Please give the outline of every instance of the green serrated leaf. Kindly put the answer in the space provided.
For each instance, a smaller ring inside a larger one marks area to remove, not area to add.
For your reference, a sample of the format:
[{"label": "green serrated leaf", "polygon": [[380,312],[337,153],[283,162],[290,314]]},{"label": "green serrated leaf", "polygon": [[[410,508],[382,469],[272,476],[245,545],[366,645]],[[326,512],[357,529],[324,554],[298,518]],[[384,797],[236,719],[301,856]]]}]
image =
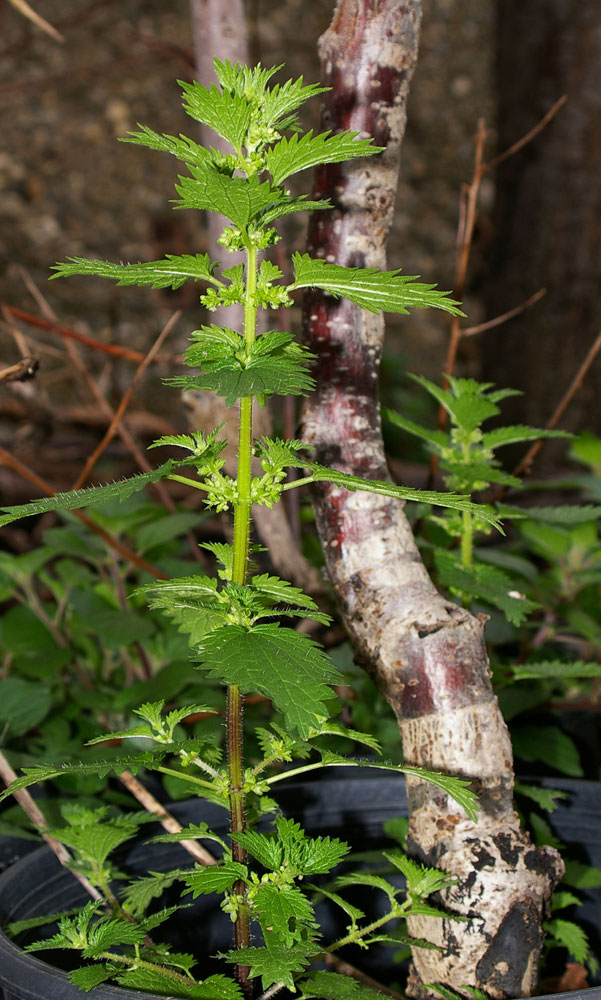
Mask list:
[{"label": "green serrated leaf", "polygon": [[165,288],[178,289],[188,280],[203,281],[219,285],[213,274],[216,264],[211,261],[208,254],[186,255],[168,255],[162,260],[129,264],[117,264],[106,261],[75,257],[68,257],[67,262],[55,264],[51,269],[55,271],[51,278],[75,276],[97,276],[115,280],[118,286],[138,285],[161,289]]},{"label": "green serrated leaf", "polygon": [[499,410],[493,398],[494,394],[486,394],[491,383],[479,383],[471,379],[457,379],[449,377],[450,389],[444,389],[423,376],[410,374],[411,378],[429,392],[449,414],[456,425],[465,431],[473,431],[489,418],[497,414]]},{"label": "green serrated leaf", "polygon": [[305,835],[299,824],[290,819],[280,817],[277,821],[277,834],[262,834],[252,831],[232,835],[232,838],[265,867],[275,871],[284,868],[289,872],[301,876],[327,873],[348,853],[349,845],[335,838],[323,837],[312,838]]},{"label": "green serrated leaf", "polygon": [[435,450],[439,452],[448,445],[448,437],[445,432],[423,427],[404,417],[400,414],[387,408],[383,408],[383,417],[395,425],[433,446]]},{"label": "green serrated leaf", "polygon": [[347,876],[339,876],[335,881],[336,888],[342,888],[357,885],[363,885],[367,887],[378,889],[385,893],[392,905],[395,903],[397,894],[403,890],[393,886],[383,877],[372,874],[359,871]]},{"label": "green serrated leaf", "polygon": [[26,504],[17,506],[2,506],[0,509],[5,512],[0,518],[0,527],[24,517],[55,511],[78,509],[91,506],[98,506],[111,501],[123,502],[147,486],[154,484],[167,477],[179,466],[194,464],[194,459],[169,460],[150,472],[138,474],[128,479],[101,486],[88,488],[38,499]]},{"label": "green serrated leaf", "polygon": [[561,790],[529,785],[522,782],[516,781],[514,788],[515,793],[530,799],[546,811],[550,813],[556,809],[558,805],[558,800],[564,799],[568,797],[567,793]]},{"label": "green serrated leaf", "polygon": [[88,946],[82,950],[82,957],[91,958],[99,957],[103,952],[112,947],[126,944],[135,945],[141,943],[145,935],[144,927],[118,919],[101,917],[91,928]]},{"label": "green serrated leaf", "polygon": [[385,994],[353,978],[343,974],[323,971],[317,971],[296,984],[300,992],[299,1000],[349,1000],[383,1000]]},{"label": "green serrated leaf", "polygon": [[115,967],[100,964],[89,965],[72,971],[68,973],[69,981],[85,992],[88,992],[100,983],[105,982],[114,977],[115,973]]},{"label": "green serrated leaf", "polygon": [[444,457],[441,461],[441,466],[447,474],[445,481],[450,487],[471,493],[485,489],[491,484],[499,484],[518,488],[521,484],[521,480],[490,463],[478,462],[474,460],[467,463]]},{"label": "green serrated leaf", "polygon": [[329,89],[318,84],[304,84],[303,76],[295,80],[289,80],[281,84],[277,84],[272,88],[267,88],[261,96],[261,109],[265,122],[282,131],[292,125],[295,120],[290,117],[293,112],[309,99]]},{"label": "green serrated leaf", "polygon": [[243,231],[252,221],[262,220],[268,209],[273,210],[280,206],[293,203],[290,195],[282,189],[276,188],[268,181],[261,181],[255,173],[249,177],[233,177],[223,173],[209,162],[199,167],[189,166],[192,177],[180,176],[176,190],[179,196],[176,206],[180,208],[190,208],[218,212],[230,220]]},{"label": "green serrated leaf", "polygon": [[332,468],[328,468],[315,463],[305,463],[306,467],[312,471],[314,481],[328,482],[342,486],[351,491],[363,491],[391,497],[403,500],[407,500],[467,511],[485,520],[501,531],[499,520],[495,513],[487,506],[471,503],[467,497],[451,493],[443,493],[413,489],[401,486],[397,486],[389,482],[364,479],[344,473]]},{"label": "green serrated leaf", "polygon": [[601,888],[601,869],[583,863],[574,859],[565,858],[565,874],[562,881],[566,884],[574,888],[583,889]]},{"label": "green serrated leaf", "polygon": [[309,610],[317,610],[317,606],[314,600],[300,589],[277,577],[264,573],[250,577],[249,585],[257,591],[260,595],[264,596],[273,603],[283,603]]},{"label": "green serrated leaf", "polygon": [[581,899],[573,893],[563,890],[553,892],[550,903],[552,913],[568,907],[581,905]]},{"label": "green serrated leaf", "polygon": [[232,963],[250,965],[250,978],[261,976],[263,991],[275,983],[281,982],[294,992],[294,973],[303,972],[316,947],[312,946],[297,944],[290,948],[272,944],[268,947],[248,948],[243,948],[225,953],[220,956]]},{"label": "green serrated leaf", "polygon": [[295,280],[289,290],[306,287],[319,288],[335,297],[345,297],[360,307],[375,313],[381,311],[407,314],[410,308],[438,308],[455,315],[464,316],[458,303],[448,297],[450,293],[437,291],[433,284],[418,283],[414,276],[405,276],[396,271],[385,272],[372,268],[347,268],[318,259],[313,259],[307,254],[294,253],[293,258]]},{"label": "green serrated leaf", "polygon": [[364,761],[345,757],[326,751],[320,751],[325,766],[366,767],[393,771],[410,775],[431,783],[439,787],[459,804],[465,811],[469,818],[475,820],[478,814],[477,797],[470,787],[469,781],[427,770],[396,764],[386,761]]},{"label": "green serrated leaf", "polygon": [[529,662],[522,664],[516,664],[511,667],[514,680],[523,680],[547,678],[567,679],[597,677],[601,677],[601,663],[597,662],[578,661],[546,660],[547,661]]},{"label": "green serrated leaf", "polygon": [[342,737],[367,746],[375,752],[379,754],[382,752],[380,742],[374,737],[368,734],[328,721],[320,726],[318,731],[314,733],[312,738],[323,735],[334,735]]},{"label": "green serrated leaf", "polygon": [[250,830],[236,834],[232,837],[244,850],[257,860],[266,868],[272,871],[278,871],[284,860],[284,851],[282,845],[274,834],[263,834]]},{"label": "green serrated leaf", "polygon": [[331,209],[333,204],[328,200],[309,200],[306,196],[302,195],[296,198],[275,203],[273,206],[261,212],[260,217],[260,222],[262,226],[266,226],[277,219],[292,214],[299,212],[313,212]]},{"label": "green serrated leaf", "polygon": [[449,886],[457,883],[457,878],[431,867],[422,865],[410,858],[405,853],[398,851],[382,853],[384,857],[405,876],[407,883],[407,890],[412,899],[422,899]]},{"label": "green serrated leaf", "polygon": [[273,884],[265,883],[258,888],[253,900],[254,910],[260,922],[266,941],[277,940],[286,947],[293,947],[295,943],[305,942],[316,926],[313,908],[307,898],[300,889],[294,886],[277,886]]},{"label": "green serrated leaf", "polygon": [[546,507],[532,507],[524,508],[523,511],[530,520],[568,526],[598,521],[601,516],[601,505],[577,505],[561,505]]},{"label": "green serrated leaf", "polygon": [[246,879],[249,871],[245,865],[232,861],[227,861],[222,864],[202,867],[197,865],[194,869],[186,874],[183,880],[188,888],[193,894],[194,899],[200,895],[224,892],[230,889],[239,879]]},{"label": "green serrated leaf", "polygon": [[89,746],[106,742],[115,739],[142,738],[154,739],[155,735],[150,726],[145,724],[134,726],[127,730],[110,732],[87,741],[85,745]]},{"label": "green serrated leaf", "polygon": [[169,380],[169,384],[188,388],[214,391],[225,398],[227,407],[233,405],[236,400],[257,394],[274,395],[296,395],[308,393],[315,385],[306,368],[313,356],[306,348],[294,342],[291,334],[281,333],[266,333],[255,343],[248,361],[238,355],[235,349],[220,345],[220,357],[216,358],[214,349],[210,355],[206,345],[193,345],[186,353],[185,359],[187,364],[204,368],[200,375],[188,376],[177,376]]},{"label": "green serrated leaf", "polygon": [[508,621],[517,626],[521,624],[539,605],[517,590],[511,577],[502,570],[494,566],[477,563],[468,568],[461,564],[459,555],[452,551],[437,549],[434,558],[437,571],[439,584],[446,588],[455,589],[484,601],[503,611]]},{"label": "green serrated leaf", "polygon": [[79,907],[68,910],[26,919],[9,923],[4,928],[7,934],[13,938],[25,931],[55,923],[67,917],[71,917],[79,912]]},{"label": "green serrated leaf", "polygon": [[196,81],[189,83],[178,81],[184,93],[183,108],[189,116],[212,129],[231,144],[235,149],[240,150],[250,125],[252,106],[249,101],[235,94],[223,92],[214,85],[208,88]]},{"label": "green serrated leaf", "polygon": [[48,831],[51,835],[64,844],[73,848],[77,854],[87,859],[92,860],[98,865],[102,866],[111,852],[117,847],[131,838],[137,831],[137,825],[125,826],[114,826],[109,823],[100,823],[95,826],[85,826],[81,828],[69,827],[58,829],[52,829]]},{"label": "green serrated leaf", "polygon": [[328,717],[327,700],[333,696],[328,685],[336,682],[342,677],[320,647],[306,635],[270,624],[254,626],[250,631],[235,625],[219,628],[203,637],[201,653],[204,667],[210,676],[226,684],[238,685],[244,693],[257,692],[266,695],[285,716],[287,727],[298,731],[301,738],[307,738],[312,729]]},{"label": "green serrated leaf", "polygon": [[178,160],[195,165],[199,165],[212,158],[209,150],[183,135],[176,137],[170,135],[157,133],[147,126],[138,123],[139,132],[129,131],[125,137],[119,137],[119,141],[126,143],[138,144],[159,151],[164,151],[176,156]]},{"label": "green serrated leaf", "polygon": [[142,767],[151,767],[162,759],[168,751],[168,747],[160,750],[150,751],[141,751],[132,756],[114,758],[110,760],[101,760],[97,759],[89,763],[79,762],[69,764],[47,765],[41,765],[23,768],[23,775],[11,784],[7,789],[0,791],[0,802],[16,791],[34,784],[66,775],[76,775],[80,776],[91,775],[103,777],[111,773],[119,774],[125,770],[129,770],[135,773]]},{"label": "green serrated leaf", "polygon": [[125,909],[136,918],[142,917],[153,900],[159,896],[176,881],[182,880],[187,871],[178,869],[165,872],[150,872],[148,875],[128,883],[122,888],[120,893]]},{"label": "green serrated leaf", "polygon": [[289,176],[315,165],[349,160],[356,157],[373,155],[382,151],[384,147],[375,147],[372,139],[356,139],[360,132],[342,132],[332,135],[329,131],[315,135],[310,131],[299,137],[297,133],[281,140],[265,152],[265,161],[267,168],[271,174],[274,185],[279,185]]},{"label": "green serrated leaf", "polygon": [[278,470],[286,468],[302,468],[306,461],[297,453],[309,450],[306,444],[300,440],[262,437],[255,445],[256,454],[261,460],[262,467],[267,470]]},{"label": "green serrated leaf", "polygon": [[199,1000],[242,1000],[243,996],[240,986],[232,979],[221,974],[217,974],[207,978],[196,987],[196,993],[191,994]]},{"label": "green serrated leaf", "polygon": [[232,575],[233,559],[233,546],[229,544],[217,542],[206,542],[200,544],[200,547],[212,553],[222,568],[217,574],[223,579],[230,580]]},{"label": "green serrated leaf", "polygon": [[341,908],[349,917],[351,921],[351,926],[354,927],[358,921],[365,917],[365,912],[354,906],[338,894],[319,886],[305,883],[305,888],[318,893],[331,901]]},{"label": "green serrated leaf", "polygon": [[547,430],[521,425],[500,427],[484,433],[481,444],[484,448],[492,450],[502,446],[528,441],[533,441],[546,438],[563,437],[571,437],[569,433],[562,431]]},{"label": "green serrated leaf", "polygon": [[572,739],[557,727],[551,726],[532,725],[516,727],[512,730],[512,740],[516,756],[528,762],[541,761],[563,773],[572,777],[581,777],[583,772],[579,757],[578,751]]},{"label": "green serrated leaf", "polygon": [[586,934],[582,928],[571,921],[556,918],[544,923],[544,929],[547,935],[553,938],[557,945],[565,947],[576,962],[584,963],[590,958],[590,944]]},{"label": "green serrated leaf", "polygon": [[234,981],[224,976],[211,976],[202,983],[181,981],[175,982],[166,969],[166,975],[152,969],[138,968],[125,971],[119,971],[116,978],[120,985],[139,990],[154,996],[161,996],[169,998],[197,998],[197,1000],[242,1000],[242,994],[240,989]]}]

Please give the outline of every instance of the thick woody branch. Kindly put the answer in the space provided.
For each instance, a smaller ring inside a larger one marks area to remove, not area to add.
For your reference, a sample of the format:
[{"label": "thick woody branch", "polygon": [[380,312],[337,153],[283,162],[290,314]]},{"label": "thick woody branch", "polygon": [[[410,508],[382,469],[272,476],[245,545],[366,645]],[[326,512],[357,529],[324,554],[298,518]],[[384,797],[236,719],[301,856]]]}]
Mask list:
[{"label": "thick woody branch", "polygon": [[[562,865],[553,851],[533,849],[512,808],[513,775],[511,745],[491,687],[482,621],[443,598],[430,581],[399,503],[380,497],[326,486],[316,497],[316,516],[330,574],[357,656],[388,699],[400,722],[405,762],[470,778],[480,796],[481,814],[476,824],[468,820],[457,805],[432,786],[418,781],[409,782],[410,841],[417,856],[459,876],[462,882],[445,894],[444,904],[471,919],[462,924],[412,917],[410,931],[445,947],[444,954],[415,949],[410,994],[426,996],[422,983],[441,982],[453,987],[476,986],[497,997],[529,995],[534,985],[542,937],[540,926],[543,908]],[[346,266],[385,267],[387,234],[392,220],[409,85],[417,57],[420,5],[418,0],[339,0],[330,29],[321,38],[322,82],[333,89],[324,98],[322,127],[361,130],[387,149],[381,157],[318,168],[315,193],[331,197],[335,210],[312,217],[309,232],[309,253]],[[316,449],[318,460],[367,479],[388,476],[381,435],[377,385],[384,330],[382,319],[313,291],[305,300],[304,340],[318,356],[315,373],[319,387],[304,408],[304,439]]]}]

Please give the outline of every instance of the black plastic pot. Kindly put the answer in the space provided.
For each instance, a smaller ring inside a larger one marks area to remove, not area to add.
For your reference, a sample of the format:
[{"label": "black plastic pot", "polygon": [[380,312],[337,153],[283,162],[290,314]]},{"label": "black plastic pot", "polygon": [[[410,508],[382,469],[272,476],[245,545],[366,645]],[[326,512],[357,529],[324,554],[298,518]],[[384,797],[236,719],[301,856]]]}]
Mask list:
[{"label": "black plastic pot", "polygon": [[[359,777],[353,768],[316,782],[291,784],[277,793],[283,812],[298,819],[311,834],[335,834],[349,841],[356,851],[379,847],[386,843],[381,829],[383,821],[407,812],[403,779],[374,772],[368,777]],[[48,848],[41,848],[19,861],[0,876],[0,914],[3,923],[67,909],[85,902],[88,898],[70,873],[62,869]],[[27,941],[25,934],[20,940],[21,948],[0,932],[0,995],[3,1000],[82,1000],[83,993],[69,982],[64,972],[20,950]],[[601,867],[601,785],[571,780],[543,780],[544,786],[564,789],[570,797],[552,816],[554,831],[568,846],[571,855]],[[209,897],[202,897],[186,911],[174,932],[176,948],[191,951],[200,931],[207,955],[230,946],[231,924]],[[177,845],[147,845],[140,842],[119,864],[135,873],[164,870],[187,865],[191,858]],[[203,819],[215,830],[225,829],[225,811],[206,803],[190,802],[176,804],[172,810],[182,823]],[[601,893],[591,894],[577,914],[594,940],[601,926]],[[385,982],[399,975],[392,963],[393,948],[374,951],[368,971]],[[100,984],[93,993],[94,1000],[157,1000],[148,994]],[[564,996],[573,1000],[601,1000],[601,985],[544,999],[553,1000]],[[209,963],[201,973],[206,976],[218,970]],[[51,960],[63,961],[65,953],[54,952]],[[143,830],[145,841],[153,832],[148,826]]]},{"label": "black plastic pot", "polygon": [[0,874],[8,868],[26,855],[39,848],[40,841],[28,838],[22,838],[9,835],[2,835],[0,838]]}]

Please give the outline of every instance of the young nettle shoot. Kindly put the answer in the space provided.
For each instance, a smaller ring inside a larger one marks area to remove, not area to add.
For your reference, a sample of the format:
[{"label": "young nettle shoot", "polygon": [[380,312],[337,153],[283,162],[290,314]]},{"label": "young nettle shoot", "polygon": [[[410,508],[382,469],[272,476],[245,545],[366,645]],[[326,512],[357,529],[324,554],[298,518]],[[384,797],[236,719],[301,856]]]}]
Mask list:
[{"label": "young nettle shoot", "polygon": [[[313,744],[322,734],[350,735],[329,718],[333,686],[343,679],[322,648],[306,634],[280,624],[283,617],[329,622],[310,596],[273,575],[254,572],[250,563],[252,504],[274,505],[284,491],[320,481],[406,500],[421,501],[496,525],[495,513],[456,493],[426,492],[350,476],[315,463],[299,441],[253,437],[252,400],[311,391],[311,354],[284,331],[257,332],[257,311],[291,306],[296,291],[315,287],[373,312],[432,307],[457,315],[460,307],[448,294],[396,271],[343,267],[299,253],[291,255],[291,280],[263,254],[281,238],[273,223],[294,212],[331,210],[328,201],[292,195],[286,186],[289,176],[317,165],[379,154],[380,150],[357,133],[302,133],[296,116],[300,106],[323,89],[300,80],[271,84],[277,69],[251,68],[214,60],[218,85],[182,84],[185,111],[230,144],[228,154],[142,126],[124,140],[174,155],[188,170],[178,179],[176,207],[220,213],[229,220],[220,238],[226,267],[206,254],[170,255],[158,261],[124,265],[75,257],[55,266],[55,276],[92,275],[115,279],[118,284],[177,288],[189,280],[201,283],[200,302],[208,311],[238,303],[243,307],[243,329],[206,325],[193,332],[184,362],[193,372],[170,379],[177,388],[210,390],[239,406],[237,476],[225,474],[219,430],[163,437],[153,445],[180,449],[153,471],[122,481],[3,509],[0,525],[30,514],[79,508],[126,497],[165,477],[199,490],[206,507],[233,514],[233,543],[208,545],[220,563],[219,579],[199,574],[146,586],[149,602],[189,635],[195,668],[227,687],[226,761],[208,740],[185,738],[179,724],[188,715],[212,709],[192,704],[166,713],[161,701],[141,705],[135,726],[113,735],[136,749],[95,763],[49,764],[27,769],[10,791],[59,774],[111,773],[148,768],[173,776],[192,792],[230,809],[230,840],[225,840],[201,824],[167,838],[217,841],[221,860],[213,865],[147,876],[126,888],[113,888],[108,854],[136,824],[132,819],[94,818],[99,844],[81,818],[81,833],[73,834],[73,822],[52,834],[71,846],[106,901],[89,904],[78,916],[62,916],[58,933],[43,946],[77,948],[89,963],[70,975],[85,991],[106,979],[162,995],[227,1000],[250,992],[254,978],[270,993],[284,986],[307,997],[372,997],[373,991],[332,972],[311,972],[313,961],[350,943],[406,939],[394,924],[415,912],[441,915],[424,900],[450,882],[448,876],[412,863],[400,851],[388,855],[389,865],[405,874],[408,889],[398,890],[381,875],[364,871],[329,888],[313,886],[311,878],[328,873],[348,853],[349,846],[336,838],[307,836],[294,820],[279,817],[269,834],[250,829],[248,818],[275,808],[267,794],[277,781],[319,768],[349,764],[349,758]],[[201,981],[193,975],[194,960],[153,942],[154,929],[171,911],[146,915],[165,887],[179,881],[185,894],[219,893],[234,925],[234,948],[222,957],[236,967],[236,980],[220,975]],[[252,766],[244,766],[242,715],[244,696],[252,692],[268,697],[281,719],[256,734],[264,757]],[[477,806],[465,780],[384,762],[356,761],[357,766],[375,766],[414,774],[437,785],[473,818]],[[350,923],[344,936],[334,943],[323,940],[313,905],[323,895],[346,912]],[[356,879],[384,893],[385,913],[374,923],[340,894]],[[373,736],[352,732],[351,737],[378,752]],[[243,252],[245,263],[227,266],[227,254]],[[252,475],[252,456],[260,461],[261,475]],[[285,772],[282,763],[299,762]],[[290,480],[290,469],[304,471]]]}]

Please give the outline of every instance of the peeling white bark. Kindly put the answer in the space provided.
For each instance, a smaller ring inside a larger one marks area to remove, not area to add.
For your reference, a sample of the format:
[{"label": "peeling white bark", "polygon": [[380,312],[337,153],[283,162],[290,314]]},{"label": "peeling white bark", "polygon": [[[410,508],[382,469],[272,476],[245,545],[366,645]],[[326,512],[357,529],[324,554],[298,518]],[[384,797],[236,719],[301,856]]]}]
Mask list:
[{"label": "peeling white bark", "polygon": [[[408,994],[418,997],[435,996],[422,985],[438,981],[456,989],[473,984],[496,998],[528,996],[535,985],[544,907],[563,866],[555,850],[535,848],[521,830],[512,805],[513,767],[510,740],[492,691],[481,619],[441,597],[430,581],[399,503],[367,493],[351,493],[327,486],[320,489],[316,502],[317,521],[331,578],[359,661],[372,675],[400,720],[405,762],[468,778],[480,797],[481,812],[475,824],[440,789],[415,779],[408,781],[412,854],[461,878],[459,884],[442,895],[450,911],[470,916],[466,923],[412,917],[411,932],[442,944],[445,954],[415,949]],[[339,0],[331,27],[320,40],[323,83],[334,88],[324,99],[322,127],[359,129],[387,148],[381,157],[316,170],[315,193],[332,197],[334,211],[314,216],[309,231],[309,253],[348,266],[386,267],[385,244],[393,212],[408,89],[416,59],[420,12],[419,0]],[[384,330],[382,319],[312,291],[305,299],[305,341],[317,355],[317,392],[308,400],[304,415],[304,439],[315,448],[319,461],[367,478],[387,478],[377,397],[377,380]]]}]

